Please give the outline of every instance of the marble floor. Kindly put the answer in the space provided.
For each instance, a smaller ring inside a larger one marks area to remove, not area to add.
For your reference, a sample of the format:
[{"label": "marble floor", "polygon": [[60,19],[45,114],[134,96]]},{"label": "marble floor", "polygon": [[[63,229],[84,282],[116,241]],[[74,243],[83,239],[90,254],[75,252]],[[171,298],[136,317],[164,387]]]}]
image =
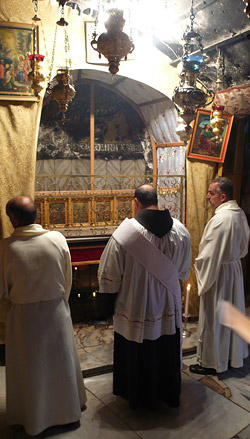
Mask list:
[{"label": "marble floor", "polygon": [[[209,439],[250,439],[250,357],[246,360],[244,366],[240,369],[231,369],[222,374],[205,376],[191,374],[188,369],[188,365],[196,362],[195,347],[197,336],[197,323],[188,323],[187,328],[191,333],[190,337],[183,339],[183,348],[184,352],[183,363],[181,404],[179,408],[169,408],[163,404],[157,411],[150,411],[145,408],[131,410],[123,399],[112,394],[112,375],[110,371],[112,367],[112,322],[100,322],[89,325],[75,325],[74,330],[87,393],[87,408],[82,414],[80,423],[69,426],[55,427],[49,429],[37,436],[40,439],[52,438],[59,439]],[[0,439],[26,439],[31,438],[21,429],[7,426],[5,420],[5,366],[0,366]]]}]

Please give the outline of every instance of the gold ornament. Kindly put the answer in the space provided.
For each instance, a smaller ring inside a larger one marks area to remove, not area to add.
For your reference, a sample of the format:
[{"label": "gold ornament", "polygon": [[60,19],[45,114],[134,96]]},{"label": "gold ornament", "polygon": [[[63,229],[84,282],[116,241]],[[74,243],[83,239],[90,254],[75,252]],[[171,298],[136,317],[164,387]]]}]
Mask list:
[{"label": "gold ornament", "polygon": [[95,31],[93,34],[93,39],[91,42],[91,47],[99,53],[99,59],[102,55],[109,60],[109,70],[112,74],[116,74],[119,70],[120,61],[123,57],[126,61],[128,54],[133,52],[134,48],[134,45],[129,38],[127,34],[123,32],[123,28],[125,24],[125,20],[123,17],[123,11],[114,7],[106,12],[110,15],[108,19],[105,23],[105,27],[107,30],[107,32],[102,33],[96,41],[97,35]]},{"label": "gold ornament", "polygon": [[213,135],[214,133],[216,143],[218,143],[222,134],[223,134],[223,128],[225,124],[225,119],[223,118],[223,114],[224,106],[217,105],[213,105],[212,109],[213,111],[211,115],[211,119],[212,118],[210,122],[213,128],[212,129]]},{"label": "gold ornament", "polygon": [[51,95],[53,99],[54,99],[58,102],[60,110],[63,114],[62,121],[63,125],[65,122],[65,114],[68,108],[68,103],[71,102],[75,95],[75,91],[74,87],[70,84],[70,76],[69,72],[67,68],[63,69],[59,69],[57,70],[57,74],[55,78],[58,84],[53,87],[51,91]]},{"label": "gold ornament", "polygon": [[40,84],[45,81],[46,77],[44,73],[42,72],[40,62],[42,62],[44,58],[44,56],[43,55],[35,54],[30,54],[32,55],[28,55],[28,57],[31,63],[31,70],[28,74],[28,78],[32,83],[31,87],[34,89],[36,96],[39,96],[40,91],[43,89],[43,85]]}]

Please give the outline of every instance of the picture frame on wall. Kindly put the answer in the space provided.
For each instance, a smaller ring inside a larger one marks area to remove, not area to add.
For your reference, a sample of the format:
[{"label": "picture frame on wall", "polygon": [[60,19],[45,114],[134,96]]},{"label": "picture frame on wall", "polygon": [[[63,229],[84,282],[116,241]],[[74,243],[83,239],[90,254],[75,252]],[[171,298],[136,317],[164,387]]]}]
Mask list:
[{"label": "picture frame on wall", "polygon": [[215,141],[215,137],[212,131],[211,118],[211,112],[206,110],[199,109],[195,120],[193,130],[188,147],[187,158],[191,158],[201,160],[223,163],[225,158],[227,148],[231,130],[234,117],[229,115],[224,114],[222,118],[226,121],[223,128],[223,132],[218,142]]},{"label": "picture frame on wall", "polygon": [[34,42],[36,36],[37,42],[37,48],[38,54],[38,30],[32,24],[0,22],[0,100],[37,100],[34,90],[31,87],[32,84],[28,78],[28,74],[31,69],[30,63],[27,55],[35,52]]}]

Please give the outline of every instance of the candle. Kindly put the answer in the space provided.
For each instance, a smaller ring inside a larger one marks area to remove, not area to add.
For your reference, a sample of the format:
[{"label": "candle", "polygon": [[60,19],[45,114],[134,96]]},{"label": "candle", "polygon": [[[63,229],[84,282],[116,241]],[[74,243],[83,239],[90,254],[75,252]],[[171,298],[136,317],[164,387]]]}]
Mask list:
[{"label": "candle", "polygon": [[185,316],[188,317],[188,313],[189,301],[189,297],[191,286],[192,285],[188,284],[186,290],[185,306]]}]

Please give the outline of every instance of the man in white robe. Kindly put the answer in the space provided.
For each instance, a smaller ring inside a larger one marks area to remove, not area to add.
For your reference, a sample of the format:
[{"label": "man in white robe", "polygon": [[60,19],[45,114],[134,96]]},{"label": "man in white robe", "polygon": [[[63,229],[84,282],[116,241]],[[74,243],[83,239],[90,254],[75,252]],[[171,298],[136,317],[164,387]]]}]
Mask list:
[{"label": "man in white robe", "polygon": [[23,426],[29,435],[36,435],[51,426],[75,423],[80,420],[86,397],[78,356],[75,346],[71,317],[68,302],[71,286],[71,264],[70,255],[66,240],[61,233],[54,231],[50,232],[35,224],[36,208],[30,197],[20,196],[8,201],[6,211],[15,230],[11,236],[0,242],[0,298],[8,307],[6,322],[6,376],[7,424]]},{"label": "man in white robe", "polygon": [[221,325],[219,320],[218,303],[220,299],[230,302],[241,312],[245,314],[244,286],[241,259],[247,254],[250,233],[245,213],[233,199],[233,186],[229,179],[221,177],[212,181],[209,187],[207,198],[215,210],[215,214],[206,226],[200,243],[198,256],[195,261],[195,267],[200,301],[197,357],[198,363],[190,366],[190,372],[200,374],[209,374],[225,372],[229,367],[238,368],[243,366],[243,359],[248,356],[247,344],[236,334],[228,328]]},{"label": "man in white robe", "polygon": [[136,218],[124,221],[118,228],[108,242],[101,257],[98,273],[99,293],[117,293],[114,314],[114,356],[113,393],[127,399],[131,408],[135,408],[142,403],[153,408],[157,407],[159,401],[164,401],[170,406],[178,406],[180,402],[181,370],[181,322],[182,318],[181,295],[179,279],[184,280],[188,278],[191,262],[191,255],[190,236],[183,224],[176,219],[172,219],[168,210],[159,211],[157,201],[157,191],[150,185],[143,185],[135,190]]}]

